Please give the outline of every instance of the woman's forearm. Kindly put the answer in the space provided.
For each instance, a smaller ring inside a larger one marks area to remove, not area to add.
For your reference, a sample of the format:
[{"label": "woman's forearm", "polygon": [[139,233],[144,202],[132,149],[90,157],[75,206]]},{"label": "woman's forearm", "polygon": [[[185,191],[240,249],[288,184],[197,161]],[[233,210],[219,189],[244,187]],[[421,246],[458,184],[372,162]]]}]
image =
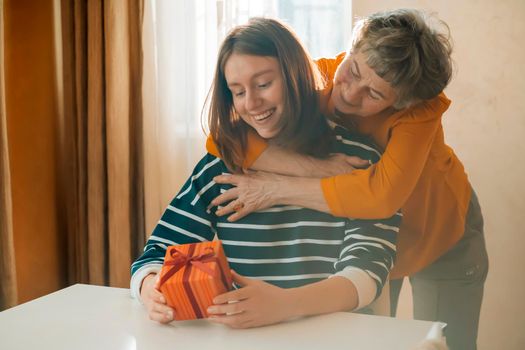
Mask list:
[{"label": "woman's forearm", "polygon": [[368,167],[370,164],[368,160],[363,159],[353,156],[338,153],[332,154],[326,158],[317,158],[310,156],[289,151],[274,145],[269,145],[250,166],[249,169],[290,176],[320,178],[328,177],[352,172],[356,168]]},{"label": "woman's forearm", "polygon": [[344,277],[339,276],[335,276],[315,283],[296,288],[288,289],[287,291],[289,302],[289,307],[290,317],[296,317],[323,314],[341,311],[349,311],[355,309],[358,305],[358,296],[356,288],[352,281]]},{"label": "woman's forearm", "polygon": [[321,187],[321,183],[320,179],[299,177],[279,176],[279,181],[275,184],[273,194],[275,204],[288,205],[294,205],[303,207],[327,213],[330,213],[330,209],[326,201]]},{"label": "woman's forearm", "polygon": [[274,145],[269,145],[259,157],[255,161],[250,168],[256,170],[291,176],[317,177],[318,178],[324,176],[323,169],[319,164],[323,161],[306,155],[301,155],[284,149]]},{"label": "woman's forearm", "polygon": [[294,177],[265,172],[255,172],[247,174],[220,175],[213,178],[215,183],[232,185],[233,187],[218,196],[211,201],[210,207],[217,207],[216,216],[230,215],[227,220],[235,221],[253,212],[269,208],[278,205],[289,205],[302,207],[327,213],[330,213],[330,208],[325,200],[324,193],[321,186],[321,179],[301,177]]}]

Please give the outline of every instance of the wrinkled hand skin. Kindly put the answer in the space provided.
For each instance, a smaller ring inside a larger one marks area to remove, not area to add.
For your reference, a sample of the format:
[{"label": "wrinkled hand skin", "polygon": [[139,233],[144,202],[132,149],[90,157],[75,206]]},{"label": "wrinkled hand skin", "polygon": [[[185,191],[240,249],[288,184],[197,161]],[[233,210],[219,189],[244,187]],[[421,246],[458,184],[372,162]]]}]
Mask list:
[{"label": "wrinkled hand skin", "polygon": [[160,282],[157,274],[150,274],[144,278],[140,293],[142,301],[146,308],[150,319],[162,323],[168,323],[174,320],[175,311],[167,305],[166,300],[159,288]]},{"label": "wrinkled hand skin", "polygon": [[235,329],[250,328],[273,324],[283,321],[292,317],[290,306],[289,294],[287,290],[282,288],[277,287],[263,281],[251,279],[240,275],[233,271],[232,272],[233,281],[242,288],[219,295],[213,300],[214,304],[208,308],[209,320],[213,322],[223,324]]},{"label": "wrinkled hand skin", "polygon": [[[236,186],[218,196],[210,203],[210,207],[224,206],[216,211],[216,215],[221,216],[232,214],[226,219],[231,222],[236,221],[253,212],[260,210],[266,209],[278,204],[277,198],[282,188],[286,187],[286,181],[294,181],[293,177],[281,175],[260,171],[251,171],[244,174],[222,175],[214,177],[215,182],[221,184],[228,184]],[[342,154],[335,154],[326,159],[316,159],[312,165],[319,172],[311,177],[326,177],[350,172],[360,166],[360,168],[369,166],[370,162],[357,157],[349,156]]]},{"label": "wrinkled hand skin", "polygon": [[279,188],[279,182],[283,180],[283,176],[260,171],[258,172],[252,172],[245,174],[225,175],[215,176],[214,181],[220,184],[231,184],[235,187],[218,196],[211,202],[210,207],[223,205],[225,206],[217,210],[216,215],[221,216],[231,214],[227,220],[231,222],[236,221],[249,214],[255,211],[265,209],[274,206],[276,203],[275,197]]}]

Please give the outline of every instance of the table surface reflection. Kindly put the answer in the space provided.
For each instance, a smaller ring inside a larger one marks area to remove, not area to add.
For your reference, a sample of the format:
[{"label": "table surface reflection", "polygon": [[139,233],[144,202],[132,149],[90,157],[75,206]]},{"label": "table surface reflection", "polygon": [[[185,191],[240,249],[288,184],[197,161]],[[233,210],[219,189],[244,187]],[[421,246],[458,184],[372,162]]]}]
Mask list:
[{"label": "table surface reflection", "polygon": [[236,330],[204,320],[173,322],[166,326],[149,320],[143,306],[131,298],[129,289],[113,288],[78,284],[10,309],[0,313],[0,349],[110,349],[114,350],[155,349],[181,349],[190,347],[196,349],[302,349],[357,349],[362,350],[371,349],[408,350],[423,340],[432,326],[432,322],[398,319],[341,312],[296,320],[276,325],[246,330]]}]

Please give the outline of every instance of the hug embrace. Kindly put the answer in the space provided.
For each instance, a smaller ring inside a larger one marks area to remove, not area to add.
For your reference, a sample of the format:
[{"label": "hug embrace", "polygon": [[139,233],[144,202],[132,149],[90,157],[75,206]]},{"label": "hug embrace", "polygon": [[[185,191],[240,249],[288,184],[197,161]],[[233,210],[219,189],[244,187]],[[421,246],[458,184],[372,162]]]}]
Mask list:
[{"label": "hug embrace", "polygon": [[479,316],[488,263],[483,234],[483,220],[478,201],[460,161],[444,141],[441,118],[451,102],[443,93],[452,76],[451,49],[447,26],[439,21],[435,29],[420,11],[403,9],[373,14],[356,23],[350,49],[334,58],[313,61],[291,29],[276,19],[255,18],[231,30],[220,47],[207,110],[210,135],[207,144],[208,151],[165,211],[144,248],[144,252],[132,265],[131,291],[144,304],[151,319],[164,323],[171,322],[177,311],[168,306],[159,288],[158,276],[168,246],[220,239],[231,268],[236,289],[217,296],[207,311],[210,320],[237,328],[255,327],[279,322],[295,317],[341,311],[365,310],[380,295],[386,282],[390,279],[390,300],[394,316],[403,277],[409,276],[413,291],[415,319],[447,322],[445,333],[450,349],[475,349]]}]

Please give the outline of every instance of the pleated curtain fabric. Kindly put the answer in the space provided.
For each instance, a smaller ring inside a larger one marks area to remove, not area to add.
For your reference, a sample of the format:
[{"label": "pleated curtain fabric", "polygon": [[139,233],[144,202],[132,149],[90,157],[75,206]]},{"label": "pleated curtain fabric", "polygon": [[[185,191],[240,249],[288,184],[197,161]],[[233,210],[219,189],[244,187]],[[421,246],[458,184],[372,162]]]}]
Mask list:
[{"label": "pleated curtain fabric", "polygon": [[0,282],[0,312],[17,304],[17,287],[13,235],[11,186],[9,166],[9,158],[7,134],[7,126],[5,102],[4,45],[4,1],[0,0]]},{"label": "pleated curtain fabric", "polygon": [[144,192],[141,84],[142,86],[142,60],[141,31],[143,12],[143,0],[115,0],[93,1],[61,0],[61,43],[62,73],[60,149],[62,162],[61,196],[64,215],[63,226],[67,230],[69,275],[70,283],[78,282],[119,287],[129,287],[130,265],[144,245]]}]

